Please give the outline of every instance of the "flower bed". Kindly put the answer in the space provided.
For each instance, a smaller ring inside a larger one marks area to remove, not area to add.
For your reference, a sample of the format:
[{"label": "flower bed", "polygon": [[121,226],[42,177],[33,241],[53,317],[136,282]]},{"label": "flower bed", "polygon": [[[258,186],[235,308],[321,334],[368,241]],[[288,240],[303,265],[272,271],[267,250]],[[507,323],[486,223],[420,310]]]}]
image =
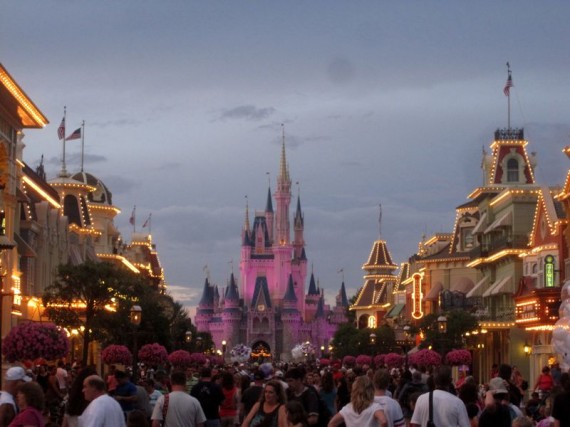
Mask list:
[{"label": "flower bed", "polygon": [[398,368],[402,366],[404,361],[404,357],[402,355],[395,353],[388,353],[385,357],[384,362],[388,368]]},{"label": "flower bed", "polygon": [[409,363],[413,364],[417,364],[419,366],[439,366],[442,361],[441,355],[434,351],[427,349],[423,349],[409,356]]},{"label": "flower bed", "polygon": [[359,365],[370,365],[372,361],[372,359],[370,356],[366,355],[359,355],[358,357],[357,355],[355,362]]}]

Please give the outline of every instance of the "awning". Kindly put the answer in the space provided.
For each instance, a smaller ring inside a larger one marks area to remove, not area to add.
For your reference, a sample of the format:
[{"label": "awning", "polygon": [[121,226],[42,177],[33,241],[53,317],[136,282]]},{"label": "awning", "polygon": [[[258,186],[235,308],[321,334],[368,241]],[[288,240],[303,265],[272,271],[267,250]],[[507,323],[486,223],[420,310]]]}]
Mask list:
[{"label": "awning", "polygon": [[509,275],[509,276],[504,279],[498,284],[494,287],[492,291],[492,295],[495,295],[499,293],[506,293],[504,289],[505,289],[506,284],[509,283],[510,280],[512,276]]},{"label": "awning", "polygon": [[488,278],[489,277],[485,276],[466,294],[467,299],[468,298],[474,297],[478,297],[482,295],[483,285],[488,279]]},{"label": "awning", "polygon": [[443,289],[443,285],[441,282],[437,282],[437,283],[433,285],[427,294],[424,298],[424,301],[434,301],[438,299],[439,295],[439,294]]},{"label": "awning", "polygon": [[479,221],[472,231],[471,230],[471,234],[475,234],[478,232],[480,232],[486,219],[487,214],[485,211],[481,217]]},{"label": "awning", "polygon": [[508,212],[507,213],[497,219],[486,229],[484,233],[488,233],[489,232],[500,226],[507,226],[512,224],[511,218],[511,214],[512,213]]},{"label": "awning", "polygon": [[464,294],[467,294],[472,287],[473,283],[471,280],[465,277],[461,277],[453,282],[450,288],[451,292],[460,292]]},{"label": "awning", "polygon": [[18,253],[20,256],[27,257],[35,257],[36,255],[35,251],[31,248],[27,242],[18,234],[14,232],[14,237],[17,244]]},{"label": "awning", "polygon": [[398,316],[402,311],[405,306],[405,304],[395,304],[386,315],[385,318],[393,318]]},{"label": "awning", "polygon": [[489,296],[497,294],[505,284],[507,282],[511,279],[512,276],[508,276],[503,278],[499,280],[498,280],[487,289],[483,295],[483,297],[489,297]]}]

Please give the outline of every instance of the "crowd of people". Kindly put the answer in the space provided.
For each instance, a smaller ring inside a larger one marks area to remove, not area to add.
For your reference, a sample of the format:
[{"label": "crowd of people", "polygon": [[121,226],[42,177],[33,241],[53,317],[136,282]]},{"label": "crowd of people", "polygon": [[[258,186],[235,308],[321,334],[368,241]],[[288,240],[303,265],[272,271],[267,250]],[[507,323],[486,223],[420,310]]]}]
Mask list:
[{"label": "crowd of people", "polygon": [[70,367],[61,362],[55,366],[26,369],[16,366],[6,370],[0,398],[0,426],[27,427],[295,427],[455,427],[570,427],[570,374],[561,372],[559,366],[545,367],[531,390],[516,367],[505,364],[494,366],[487,383],[481,384],[462,370],[454,381],[450,366],[440,366],[429,370],[415,366],[398,369],[381,368],[374,370],[367,366],[348,368],[337,365],[323,367],[313,363],[291,364],[231,364],[221,367],[193,366],[183,370],[155,367],[151,369],[142,368],[134,378],[127,372],[112,365],[104,377],[98,375],[93,367]]}]

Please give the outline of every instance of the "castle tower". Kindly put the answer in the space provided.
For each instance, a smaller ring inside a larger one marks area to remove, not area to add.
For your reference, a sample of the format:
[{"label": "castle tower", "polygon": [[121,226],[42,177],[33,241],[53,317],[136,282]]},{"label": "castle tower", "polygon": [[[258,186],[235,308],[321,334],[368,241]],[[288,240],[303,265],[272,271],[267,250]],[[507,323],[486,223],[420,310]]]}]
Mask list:
[{"label": "castle tower", "polygon": [[290,356],[287,352],[299,343],[299,331],[303,323],[301,313],[298,309],[298,299],[294,287],[293,278],[290,274],[288,282],[287,290],[283,298],[281,318],[283,326],[283,353],[280,357],[285,360]]},{"label": "castle tower", "polygon": [[222,319],[224,330],[223,336],[227,341],[228,349],[242,342],[240,341],[240,322],[242,318],[242,311],[239,304],[239,295],[237,286],[233,272],[230,277],[230,282],[226,290],[224,298],[224,304],[222,314]]},{"label": "castle tower", "polygon": [[214,292],[213,288],[210,284],[208,278],[206,278],[204,284],[202,296],[198,305],[195,320],[196,326],[199,331],[208,331],[209,327],[208,323],[211,321],[214,314]]}]

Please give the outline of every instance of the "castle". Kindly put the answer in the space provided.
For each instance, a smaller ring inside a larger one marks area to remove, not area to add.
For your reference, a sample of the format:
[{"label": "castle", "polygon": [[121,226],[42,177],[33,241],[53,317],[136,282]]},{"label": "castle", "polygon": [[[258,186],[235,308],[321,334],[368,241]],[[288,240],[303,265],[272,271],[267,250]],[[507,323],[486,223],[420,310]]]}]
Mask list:
[{"label": "castle", "polygon": [[250,223],[248,206],[246,204],[245,221],[241,234],[240,291],[233,273],[221,296],[217,285],[212,284],[206,279],[194,322],[199,332],[210,332],[217,347],[230,349],[237,344],[244,344],[251,347],[253,357],[260,356],[286,361],[291,359],[291,349],[297,344],[309,342],[315,346],[318,356],[328,352],[330,343],[339,325],[346,322],[346,311],[348,304],[344,281],[336,298],[336,305],[332,307],[325,303],[324,291],[316,282],[311,271],[308,290],[305,295],[305,286],[307,275],[307,260],[304,237],[304,219],[299,195],[297,201],[292,230],[290,218],[291,182],[283,138],[277,187],[274,195],[275,211],[270,187],[268,191],[265,211],[255,212],[254,223]]}]

